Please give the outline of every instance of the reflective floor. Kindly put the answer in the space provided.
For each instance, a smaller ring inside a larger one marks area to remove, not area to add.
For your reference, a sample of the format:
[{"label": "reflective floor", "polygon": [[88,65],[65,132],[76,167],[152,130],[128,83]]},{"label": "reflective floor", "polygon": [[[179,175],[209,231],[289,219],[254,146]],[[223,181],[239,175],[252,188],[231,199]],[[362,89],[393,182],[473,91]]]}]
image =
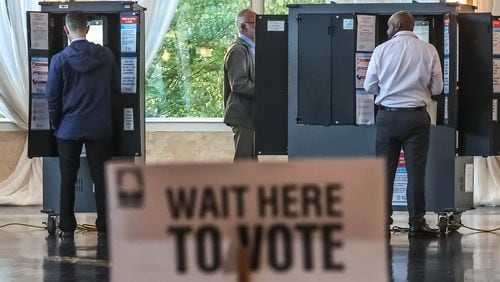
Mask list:
[{"label": "reflective floor", "polygon": [[[10,226],[0,229],[0,281],[45,281],[49,282],[66,281],[109,281],[109,266],[107,246],[105,240],[97,240],[97,232],[75,233],[74,239],[61,239],[54,236],[49,236],[45,230],[21,226]],[[47,219],[47,215],[39,213],[40,207],[0,207],[0,225],[8,223],[22,223],[40,226]],[[95,220],[95,216],[90,214],[77,214],[77,220],[79,224],[92,224]]]},{"label": "reflective floor", "polygon": [[[500,281],[500,230],[496,233],[483,233],[462,228],[457,231],[449,233],[445,236],[432,239],[413,238],[408,240],[407,234],[401,233],[393,234],[391,238],[390,259],[390,270],[393,281]],[[500,208],[479,208],[462,214],[462,223],[466,226],[482,229],[493,229],[500,226]],[[407,213],[397,213],[394,224],[407,228]],[[436,227],[438,216],[434,214],[429,214],[425,217],[431,227]]]},{"label": "reflective floor", "polygon": [[[10,226],[0,229],[0,281],[109,281],[109,271],[110,267],[106,243],[98,240],[95,232],[76,233],[74,239],[61,239],[49,236],[44,230],[17,226]],[[409,240],[406,233],[392,233],[389,249],[390,259],[389,265],[392,281],[500,281],[500,233],[481,233],[461,228],[457,232],[453,232],[439,238],[431,239],[413,239]],[[0,207],[0,225],[13,222],[39,225],[47,219],[45,215],[39,213],[40,207]],[[500,227],[500,208],[479,208],[464,213],[462,217],[463,224],[468,226],[487,229]],[[96,218],[90,214],[77,214],[78,223],[92,224]],[[407,213],[395,213],[395,225],[406,227]],[[436,224],[437,215],[428,213],[427,220],[431,226]]]}]

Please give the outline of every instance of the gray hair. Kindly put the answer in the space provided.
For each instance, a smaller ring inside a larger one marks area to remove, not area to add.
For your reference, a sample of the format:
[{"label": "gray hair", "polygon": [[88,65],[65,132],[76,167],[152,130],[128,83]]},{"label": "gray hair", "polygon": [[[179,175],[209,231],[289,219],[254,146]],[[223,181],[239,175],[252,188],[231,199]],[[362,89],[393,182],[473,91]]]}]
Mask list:
[{"label": "gray hair", "polygon": [[248,8],[239,12],[237,17],[236,24],[238,28],[238,31],[242,30],[241,29],[241,23],[242,25],[245,21],[245,15],[248,13],[253,13],[253,10],[252,10]]}]

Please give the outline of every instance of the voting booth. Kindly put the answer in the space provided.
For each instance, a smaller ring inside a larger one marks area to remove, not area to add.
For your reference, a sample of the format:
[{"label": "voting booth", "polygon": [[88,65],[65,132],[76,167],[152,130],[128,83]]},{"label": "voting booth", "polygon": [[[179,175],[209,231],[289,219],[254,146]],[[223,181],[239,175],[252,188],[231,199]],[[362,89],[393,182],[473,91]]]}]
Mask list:
[{"label": "voting booth", "polygon": [[460,27],[460,34],[459,43],[460,47],[459,60],[460,64],[459,69],[459,110],[459,153],[463,155],[487,156],[500,155],[500,127],[498,111],[498,102],[500,91],[500,18],[487,13],[480,14],[462,14],[459,19],[464,23]]},{"label": "voting booth", "polygon": [[[79,10],[87,14],[89,29],[87,40],[110,48],[115,58],[120,77],[121,91],[112,95],[113,157],[132,161],[143,159],[145,155],[144,138],[145,131],[144,108],[144,78],[145,74],[144,57],[144,8],[131,1],[112,1],[106,2],[96,1],[72,2],[40,2],[41,12],[27,12],[28,35],[29,73],[30,82],[29,106],[28,157],[43,157],[44,176],[43,189],[43,212],[49,213],[50,228],[54,223],[50,216],[59,213],[59,166],[57,156],[56,141],[53,130],[50,129],[47,100],[45,96],[45,89],[51,57],[69,45],[68,39],[63,29],[67,11]],[[95,211],[94,194],[92,182],[83,150],[76,188],[75,211],[80,212]]]},{"label": "voting booth", "polygon": [[[289,16],[257,16],[256,32],[256,151],[262,154],[288,154],[289,158],[375,156],[375,121],[376,109],[373,96],[364,91],[363,84],[370,57],[375,47],[386,40],[387,21],[393,13],[402,10],[410,11],[415,19],[415,32],[419,38],[435,46],[441,59],[444,82],[443,92],[433,97],[432,104],[427,108],[432,121],[426,177],[426,196],[427,210],[441,213],[444,217],[442,231],[446,231],[450,222],[445,223],[448,212],[453,212],[452,223],[459,221],[461,212],[473,207],[473,156],[488,156],[499,154],[498,98],[496,93],[500,93],[500,46],[500,21],[487,13],[475,13],[472,6],[448,3],[332,4],[289,5]],[[402,155],[396,178],[393,202],[394,209],[406,210],[406,172]],[[271,121],[287,118],[287,128],[272,131],[267,140],[264,135]],[[283,94],[275,89],[282,89],[288,93],[286,102],[273,104],[272,111],[265,103]],[[284,56],[289,57],[285,64],[275,63]],[[273,81],[273,87],[266,87],[261,81]],[[276,21],[283,22],[286,29],[278,29]],[[273,49],[265,48],[271,44],[281,44]],[[271,40],[287,36],[286,44],[281,40]],[[286,142],[276,143],[285,136]]]}]

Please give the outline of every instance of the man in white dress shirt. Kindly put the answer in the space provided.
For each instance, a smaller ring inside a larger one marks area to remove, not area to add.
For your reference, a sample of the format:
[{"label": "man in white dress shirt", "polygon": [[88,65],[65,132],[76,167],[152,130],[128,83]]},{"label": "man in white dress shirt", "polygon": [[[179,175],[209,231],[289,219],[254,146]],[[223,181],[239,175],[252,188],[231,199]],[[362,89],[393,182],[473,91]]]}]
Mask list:
[{"label": "man in white dress shirt", "polygon": [[377,132],[376,137],[376,155],[385,157],[387,161],[388,219],[391,225],[393,186],[401,148],[404,150],[406,167],[408,172],[407,201],[410,228],[409,236],[435,235],[438,231],[430,228],[425,222],[425,171],[429,144],[430,118],[426,110],[431,101],[431,95],[441,94],[443,87],[443,82],[440,58],[434,46],[419,39],[413,32],[414,20],[411,14],[403,10],[392,15],[389,20],[387,33],[389,40],[380,45],[374,50],[367,72],[364,87],[367,92],[377,95],[375,102],[379,109],[376,119]]}]

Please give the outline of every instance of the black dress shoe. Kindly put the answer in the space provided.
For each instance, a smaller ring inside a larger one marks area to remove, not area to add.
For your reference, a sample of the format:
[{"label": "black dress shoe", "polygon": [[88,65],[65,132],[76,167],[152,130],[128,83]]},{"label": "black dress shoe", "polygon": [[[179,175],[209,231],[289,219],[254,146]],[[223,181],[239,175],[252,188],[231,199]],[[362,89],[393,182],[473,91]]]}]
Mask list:
[{"label": "black dress shoe", "polygon": [[58,234],[59,237],[62,238],[73,238],[74,236],[74,232],[59,231]]},{"label": "black dress shoe", "polygon": [[428,224],[424,223],[426,224],[411,225],[409,231],[408,236],[411,237],[436,237],[439,235],[439,231],[440,230],[431,228]]}]

